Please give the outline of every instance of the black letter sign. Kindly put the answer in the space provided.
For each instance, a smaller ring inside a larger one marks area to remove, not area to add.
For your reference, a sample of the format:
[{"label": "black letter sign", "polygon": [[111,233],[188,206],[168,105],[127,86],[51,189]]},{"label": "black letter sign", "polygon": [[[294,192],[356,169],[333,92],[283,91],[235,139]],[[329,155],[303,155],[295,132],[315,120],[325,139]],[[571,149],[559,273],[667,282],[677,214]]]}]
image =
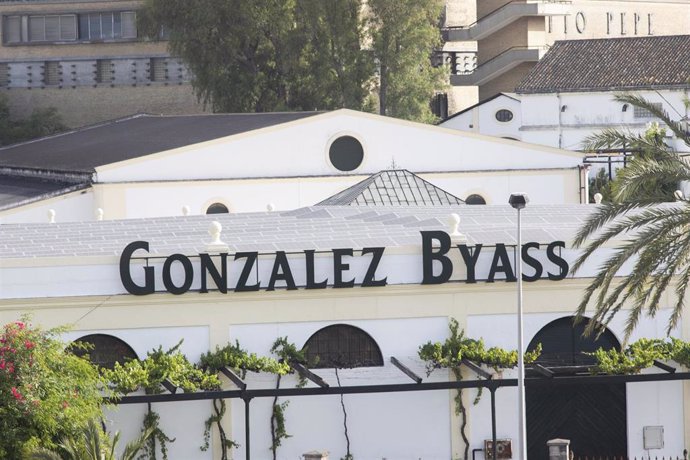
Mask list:
[{"label": "black letter sign", "polygon": [[555,275],[549,272],[548,275],[549,280],[558,281],[564,279],[567,275],[569,270],[569,266],[566,260],[556,253],[555,248],[565,248],[565,242],[561,241],[557,241],[550,243],[547,247],[547,256],[550,261],[557,265],[560,269],[559,274]]},{"label": "black letter sign", "polygon": [[[193,281],[193,267],[189,259],[184,254],[173,254],[165,260],[163,267],[163,280],[166,290],[172,294],[179,295],[188,291]],[[181,286],[176,286],[173,282],[171,274],[171,268],[174,261],[180,262],[184,271],[184,280]]]},{"label": "black letter sign", "polygon": [[145,282],[144,286],[139,286],[133,282],[129,268],[132,255],[136,250],[141,249],[149,252],[149,243],[144,241],[136,241],[127,245],[124,249],[121,256],[119,265],[121,281],[128,293],[135,295],[144,295],[154,293],[155,289],[154,280],[154,268],[148,266],[144,267],[145,278]]},{"label": "black letter sign", "polygon": [[[451,241],[449,235],[442,231],[421,231],[422,237],[423,267],[423,279],[422,284],[441,284],[447,282],[452,275],[453,267],[451,260],[444,255],[450,250]],[[439,261],[442,266],[441,272],[437,277],[433,273],[433,260]],[[439,248],[437,252],[433,252],[433,240],[439,241]]]}]

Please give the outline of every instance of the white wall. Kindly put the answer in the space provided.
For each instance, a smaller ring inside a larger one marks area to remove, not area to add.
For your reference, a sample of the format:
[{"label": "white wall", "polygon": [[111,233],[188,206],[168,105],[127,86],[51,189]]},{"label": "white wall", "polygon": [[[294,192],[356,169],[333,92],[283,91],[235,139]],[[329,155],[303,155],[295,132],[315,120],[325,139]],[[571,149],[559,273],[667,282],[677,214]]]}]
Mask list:
[{"label": "white wall", "polygon": [[[495,98],[479,104],[459,114],[456,114],[438,125],[447,128],[493,136],[521,140],[521,134],[519,129],[522,124],[520,101],[512,96],[502,94]],[[496,118],[497,111],[503,109],[510,110],[513,114],[513,119],[508,122],[499,122]]]},{"label": "white wall", "polygon": [[[628,129],[636,133],[644,133],[647,125],[653,118],[635,118],[634,109],[630,104],[623,113],[623,103],[613,101],[613,92],[582,92],[578,93],[542,94],[521,94],[522,103],[523,141],[558,147],[560,134],[560,147],[566,149],[580,149],[583,141],[587,136],[597,133],[607,128]],[[660,103],[673,119],[677,120],[689,115],[682,100],[686,92],[678,90],[660,90],[658,91],[639,91],[635,92],[651,102]],[[683,150],[687,150],[675,139],[669,139],[672,147]],[[559,108],[564,106],[565,110],[561,112]]]},{"label": "white wall", "polygon": [[[498,137],[506,137],[508,132],[515,132],[513,136],[526,142],[570,150],[580,150],[585,138],[607,128],[628,129],[635,133],[643,133],[652,118],[635,118],[632,105],[623,113],[623,104],[613,100],[614,92],[597,92],[593,91],[539,94],[518,94],[520,101],[516,101],[504,96],[486,102],[441,124],[445,127],[465,131],[470,131]],[[687,94],[687,90],[674,90],[664,89],[656,91],[634,91],[651,102],[660,102],[672,119],[679,120],[688,116],[688,110],[682,100]],[[498,123],[494,117],[497,110],[504,107],[513,110],[516,115],[513,122],[506,124]],[[669,131],[668,143],[674,148],[680,151],[687,151],[687,146],[671,136]]]},{"label": "white wall", "polygon": [[[345,395],[351,451],[355,458],[415,460],[419,458],[450,458],[450,397],[448,391],[414,392],[359,395]],[[442,340],[447,334],[447,318],[429,318],[346,321],[346,323],[363,329],[378,343],[383,356],[385,366],[339,370],[342,386],[381,384],[412,383],[410,379],[390,363],[390,357],[395,356],[415,371],[418,375],[425,376],[424,368],[417,358],[417,346],[429,340]],[[292,437],[284,441],[278,452],[281,459],[294,459],[311,450],[329,450],[331,459],[344,457],[346,452],[342,410],[339,396],[291,397],[286,413],[286,429]],[[286,336],[300,348],[314,332],[334,322],[299,322],[276,324],[255,324],[231,326],[229,334],[231,340],[237,339],[248,351],[268,355],[273,341],[278,337]],[[251,435],[252,451],[260,458],[268,458],[271,442],[269,424],[272,398],[251,401]],[[244,402],[232,401],[232,437],[240,443],[244,441]],[[275,386],[275,376],[250,375],[246,379],[250,388]],[[338,386],[333,369],[314,369],[315,373],[323,378],[332,386]],[[437,370],[425,382],[446,381],[449,373]],[[283,380],[280,387],[292,387],[296,382],[295,376]],[[244,449],[234,451],[234,459],[244,459]]]},{"label": "white wall", "polygon": [[97,169],[98,182],[210,179],[222,177],[244,178],[344,175],[328,162],[328,148],[331,141],[342,135],[350,135],[359,139],[364,146],[364,159],[362,165],[350,173],[371,174],[390,168],[394,160],[397,168],[404,168],[416,173],[428,171],[468,171],[574,167],[581,163],[581,158],[577,155],[562,151],[491,138],[483,136],[345,110],[341,110],[303,120],[232,137],[199,144],[193,146]]},{"label": "white wall", "polygon": [[45,223],[49,222],[49,218],[48,214],[51,209],[55,211],[55,222],[63,222],[90,221],[95,220],[94,214],[95,210],[93,190],[88,189],[45,200],[40,201],[16,208],[0,211],[0,224],[19,223]]}]

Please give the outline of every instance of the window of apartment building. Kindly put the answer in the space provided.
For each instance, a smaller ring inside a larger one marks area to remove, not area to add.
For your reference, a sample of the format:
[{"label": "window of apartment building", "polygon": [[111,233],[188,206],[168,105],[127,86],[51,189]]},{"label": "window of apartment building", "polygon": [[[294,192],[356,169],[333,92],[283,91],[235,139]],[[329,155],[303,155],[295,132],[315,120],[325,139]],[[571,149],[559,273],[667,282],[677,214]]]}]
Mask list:
[{"label": "window of apartment building", "polygon": [[8,44],[23,43],[104,40],[133,39],[137,38],[136,17],[136,12],[109,12],[70,14],[40,15],[16,15],[3,17],[3,41]]},{"label": "window of apartment building", "polygon": [[3,26],[4,34],[3,38],[5,43],[18,43],[22,41],[21,30],[21,16],[5,16]]},{"label": "window of apartment building", "polygon": [[60,62],[56,61],[46,61],[44,64],[44,69],[43,81],[44,85],[59,85],[61,82],[61,69]]},{"label": "window of apartment building", "polygon": [[108,59],[98,59],[96,62],[95,78],[97,83],[109,83],[113,81],[112,60]]},{"label": "window of apartment building", "polygon": [[100,12],[98,13],[87,13],[79,15],[79,40],[99,40],[128,39],[137,37],[136,22],[136,12]]},{"label": "window of apartment building", "polygon": [[167,80],[167,62],[166,58],[150,58],[150,80],[156,82],[163,82]]},{"label": "window of apartment building", "polygon": [[[634,109],[634,118],[655,118],[655,116],[648,110],[647,109],[635,106]],[[652,107],[653,106],[659,110],[663,109],[662,108],[662,103],[652,103]]]},{"label": "window of apartment building", "polygon": [[76,14],[69,14],[67,15],[51,15],[29,16],[28,21],[28,38],[29,42],[57,41],[72,41],[76,40]]}]

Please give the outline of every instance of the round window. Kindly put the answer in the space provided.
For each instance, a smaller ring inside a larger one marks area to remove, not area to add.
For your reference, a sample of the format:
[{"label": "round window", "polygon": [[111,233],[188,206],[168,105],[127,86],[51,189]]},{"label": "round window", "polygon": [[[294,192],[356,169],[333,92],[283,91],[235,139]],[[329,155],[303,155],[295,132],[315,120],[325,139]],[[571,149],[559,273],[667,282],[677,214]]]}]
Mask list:
[{"label": "round window", "polygon": [[496,119],[500,122],[510,122],[513,118],[513,114],[510,110],[504,109],[502,109],[497,111],[495,115]]},{"label": "round window", "polygon": [[329,158],[334,167],[341,171],[347,172],[352,171],[359,167],[363,161],[364,153],[362,144],[355,138],[351,136],[342,136],[333,141],[329,149]]}]

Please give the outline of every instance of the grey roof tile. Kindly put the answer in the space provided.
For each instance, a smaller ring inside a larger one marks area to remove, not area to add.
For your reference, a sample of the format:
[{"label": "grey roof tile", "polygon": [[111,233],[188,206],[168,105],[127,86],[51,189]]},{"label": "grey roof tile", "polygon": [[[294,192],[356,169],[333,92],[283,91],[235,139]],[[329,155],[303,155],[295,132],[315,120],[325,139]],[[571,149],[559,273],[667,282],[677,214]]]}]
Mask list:
[{"label": "grey roof tile", "polygon": [[690,34],[670,36],[631,37],[557,41],[517,86],[515,92],[524,94],[582,91],[600,91],[687,86],[690,78]]},{"label": "grey roof tile", "polygon": [[19,168],[36,168],[45,170],[81,172],[90,173],[100,166],[176,148],[284,123],[312,116],[320,112],[295,112],[291,113],[225,114],[173,116],[140,115],[84,128],[70,132],[24,143],[8,146],[0,149],[0,166]]}]

